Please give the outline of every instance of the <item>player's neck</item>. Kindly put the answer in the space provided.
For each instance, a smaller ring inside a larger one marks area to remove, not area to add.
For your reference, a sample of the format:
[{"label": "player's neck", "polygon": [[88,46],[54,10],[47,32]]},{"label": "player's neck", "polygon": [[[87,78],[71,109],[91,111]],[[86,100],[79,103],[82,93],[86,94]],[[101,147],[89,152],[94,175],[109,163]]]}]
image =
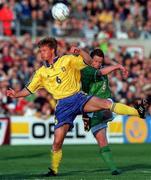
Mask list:
[{"label": "player's neck", "polygon": [[54,62],[54,58],[56,57],[54,53],[49,60],[46,61],[50,64],[53,64]]},{"label": "player's neck", "polygon": [[59,57],[57,56],[53,56],[54,58],[52,60],[52,58],[48,60],[47,60],[44,62],[42,63],[47,67],[51,67],[49,66],[53,67],[53,64],[57,61]]}]

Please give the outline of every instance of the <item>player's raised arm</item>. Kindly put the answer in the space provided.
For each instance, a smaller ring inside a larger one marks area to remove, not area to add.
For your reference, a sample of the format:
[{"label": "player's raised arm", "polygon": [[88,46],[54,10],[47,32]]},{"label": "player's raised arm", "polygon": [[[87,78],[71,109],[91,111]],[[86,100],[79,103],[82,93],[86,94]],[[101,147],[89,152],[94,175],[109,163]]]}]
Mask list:
[{"label": "player's raised arm", "polygon": [[79,54],[83,57],[84,61],[86,64],[91,66],[92,63],[92,59],[90,55],[85,51],[81,49],[80,48],[80,53]]},{"label": "player's raised arm", "polygon": [[116,70],[121,70],[125,78],[126,76],[127,78],[128,73],[127,69],[123,66],[119,64],[110,66],[100,69],[101,74],[104,75],[108,74]]},{"label": "player's raised arm", "polygon": [[16,91],[10,88],[10,90],[9,88],[6,92],[6,95],[12,98],[16,98],[23,97],[30,95],[30,92],[25,88],[20,91],[16,92]]}]

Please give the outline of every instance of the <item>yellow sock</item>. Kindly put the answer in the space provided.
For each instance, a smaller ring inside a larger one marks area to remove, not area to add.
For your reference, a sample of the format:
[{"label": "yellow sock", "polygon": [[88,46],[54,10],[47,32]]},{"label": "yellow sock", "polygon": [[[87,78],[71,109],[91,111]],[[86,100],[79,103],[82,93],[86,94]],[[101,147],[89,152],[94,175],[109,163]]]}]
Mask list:
[{"label": "yellow sock", "polygon": [[62,150],[58,150],[60,151],[52,151],[52,155],[51,158],[52,156],[51,161],[51,168],[57,175],[58,171],[59,165],[61,161],[62,157]]},{"label": "yellow sock", "polygon": [[111,111],[117,113],[115,114],[123,115],[127,115],[138,116],[139,118],[139,114],[138,111],[134,108],[121,103],[113,103],[110,109]]}]

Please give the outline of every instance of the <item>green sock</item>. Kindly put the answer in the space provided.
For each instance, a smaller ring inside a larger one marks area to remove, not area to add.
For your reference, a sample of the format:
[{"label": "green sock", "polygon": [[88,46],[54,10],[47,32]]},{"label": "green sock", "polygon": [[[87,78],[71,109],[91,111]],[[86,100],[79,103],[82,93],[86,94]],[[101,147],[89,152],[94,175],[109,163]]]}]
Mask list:
[{"label": "green sock", "polygon": [[100,149],[101,155],[105,163],[107,164],[111,171],[117,170],[117,168],[113,160],[111,151],[109,147],[110,146],[106,146]]}]

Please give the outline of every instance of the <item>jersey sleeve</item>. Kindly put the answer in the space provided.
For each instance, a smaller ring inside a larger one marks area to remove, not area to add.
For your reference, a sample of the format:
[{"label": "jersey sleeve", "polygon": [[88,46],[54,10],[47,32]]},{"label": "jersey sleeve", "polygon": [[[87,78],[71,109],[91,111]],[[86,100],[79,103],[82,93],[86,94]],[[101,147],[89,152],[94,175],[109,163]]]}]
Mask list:
[{"label": "jersey sleeve", "polygon": [[39,71],[36,71],[35,73],[28,84],[26,86],[27,90],[32,93],[35,93],[38,89],[43,88],[42,83],[42,79],[40,74]]},{"label": "jersey sleeve", "polygon": [[81,75],[82,89],[83,91],[89,94],[89,92],[91,88],[90,88],[93,83],[95,83],[97,74],[98,74],[98,70],[90,66],[87,66],[87,67],[81,70]]},{"label": "jersey sleeve", "polygon": [[92,80],[90,81],[95,81],[96,79],[100,79],[101,75],[102,76],[100,71],[90,66],[86,67],[88,68],[85,68],[83,72],[84,72],[84,76],[89,78],[90,79]]},{"label": "jersey sleeve", "polygon": [[74,67],[76,69],[80,70],[86,67],[87,65],[84,61],[83,57],[79,55],[69,55],[70,66]]}]

